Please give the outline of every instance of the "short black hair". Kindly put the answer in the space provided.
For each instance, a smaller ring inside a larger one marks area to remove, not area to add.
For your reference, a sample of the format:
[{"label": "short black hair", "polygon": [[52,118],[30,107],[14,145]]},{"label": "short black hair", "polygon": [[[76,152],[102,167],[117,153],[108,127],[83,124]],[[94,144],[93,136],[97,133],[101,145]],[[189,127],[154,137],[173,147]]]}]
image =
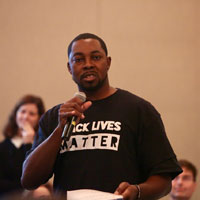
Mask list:
[{"label": "short black hair", "polygon": [[105,53],[107,57],[108,53],[106,45],[104,41],[102,40],[104,39],[102,39],[96,35],[91,33],[84,33],[80,34],[74,38],[71,42],[68,47],[68,58],[71,52],[72,46],[74,42],[82,39],[87,39],[91,38],[95,39],[99,41],[102,48],[105,52]]},{"label": "short black hair", "polygon": [[192,172],[194,181],[196,181],[197,173],[197,169],[194,164],[189,161],[185,159],[181,159],[180,161],[179,159],[179,163],[181,167],[185,167],[187,169]]}]

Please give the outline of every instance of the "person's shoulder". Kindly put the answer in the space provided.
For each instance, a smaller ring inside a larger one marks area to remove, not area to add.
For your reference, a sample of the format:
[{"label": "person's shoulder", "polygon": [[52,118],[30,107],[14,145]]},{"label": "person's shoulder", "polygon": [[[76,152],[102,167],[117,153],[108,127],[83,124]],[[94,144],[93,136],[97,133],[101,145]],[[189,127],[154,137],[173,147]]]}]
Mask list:
[{"label": "person's shoulder", "polygon": [[117,91],[120,96],[120,98],[126,98],[127,100],[134,101],[136,103],[145,103],[149,104],[150,102],[143,98],[127,90],[122,89],[118,88],[117,88],[118,89]]},{"label": "person's shoulder", "polygon": [[46,113],[48,114],[57,113],[59,109],[62,104],[58,104],[54,106],[48,110],[47,111]]},{"label": "person's shoulder", "polygon": [[59,104],[54,106],[48,110],[42,115],[41,120],[45,119],[46,118],[51,118],[55,116],[56,117],[57,117],[59,108],[60,108],[61,104]]},{"label": "person's shoulder", "polygon": [[39,123],[39,127],[38,134],[40,135],[44,135],[42,136],[46,137],[54,130],[58,123],[58,112],[61,105],[62,104],[59,104],[51,108],[44,113],[40,119]]},{"label": "person's shoulder", "polygon": [[0,142],[0,150],[1,152],[7,150],[8,148],[11,144],[11,143],[10,139],[6,138],[4,140]]},{"label": "person's shoulder", "polygon": [[3,139],[0,143],[0,146],[4,146],[10,144],[11,142],[12,141],[8,138]]},{"label": "person's shoulder", "polygon": [[127,105],[128,103],[131,107],[131,105],[138,108],[140,110],[150,110],[154,112],[158,112],[157,111],[154,105],[152,105],[152,103],[146,99],[131,92],[123,89],[118,88],[118,92],[117,90],[119,96],[122,101],[122,102],[126,102]]}]

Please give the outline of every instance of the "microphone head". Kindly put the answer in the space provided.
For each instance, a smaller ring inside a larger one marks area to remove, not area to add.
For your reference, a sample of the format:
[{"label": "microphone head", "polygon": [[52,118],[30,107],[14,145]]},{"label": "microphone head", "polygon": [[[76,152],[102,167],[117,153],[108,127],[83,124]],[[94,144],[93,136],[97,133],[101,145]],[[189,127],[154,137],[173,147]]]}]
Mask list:
[{"label": "microphone head", "polygon": [[85,93],[81,92],[76,92],[74,96],[79,98],[82,102],[85,102],[86,101],[86,97]]}]

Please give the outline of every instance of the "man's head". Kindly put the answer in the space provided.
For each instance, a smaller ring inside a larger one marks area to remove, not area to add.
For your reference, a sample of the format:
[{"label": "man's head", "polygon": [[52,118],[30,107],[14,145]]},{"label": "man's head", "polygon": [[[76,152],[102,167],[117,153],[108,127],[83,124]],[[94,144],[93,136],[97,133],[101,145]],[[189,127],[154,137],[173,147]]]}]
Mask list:
[{"label": "man's head", "polygon": [[170,195],[171,199],[176,200],[189,200],[191,197],[194,191],[195,191],[196,185],[197,170],[195,166],[190,162],[186,160],[179,160],[180,166],[182,167],[183,171],[183,172],[176,177],[172,182],[172,189]]},{"label": "man's head", "polygon": [[105,42],[101,38],[94,34],[88,33],[83,33],[81,34],[80,34],[74,38],[71,42],[68,47],[68,57],[69,57],[71,52],[73,43],[79,40],[84,39],[95,39],[99,41],[102,48],[105,52],[105,53],[107,57],[108,53],[107,48]]},{"label": "man's head", "polygon": [[93,34],[88,33],[84,33],[79,35],[73,39],[68,48],[68,54],[69,60],[68,65],[68,69],[71,74],[73,79],[78,86],[80,91],[91,92],[99,90],[103,91],[107,87],[109,86],[108,80],[107,73],[110,67],[111,58],[107,56],[107,49],[105,44],[103,40],[97,36]]}]

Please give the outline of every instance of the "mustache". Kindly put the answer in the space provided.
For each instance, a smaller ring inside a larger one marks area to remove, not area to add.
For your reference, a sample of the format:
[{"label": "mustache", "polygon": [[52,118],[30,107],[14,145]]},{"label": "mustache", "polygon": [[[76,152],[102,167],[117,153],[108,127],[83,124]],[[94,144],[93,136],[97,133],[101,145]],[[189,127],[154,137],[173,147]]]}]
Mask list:
[{"label": "mustache", "polygon": [[86,71],[88,72],[84,72],[80,77],[80,79],[82,79],[86,77],[91,75],[96,76],[98,76],[98,73],[95,71]]}]

